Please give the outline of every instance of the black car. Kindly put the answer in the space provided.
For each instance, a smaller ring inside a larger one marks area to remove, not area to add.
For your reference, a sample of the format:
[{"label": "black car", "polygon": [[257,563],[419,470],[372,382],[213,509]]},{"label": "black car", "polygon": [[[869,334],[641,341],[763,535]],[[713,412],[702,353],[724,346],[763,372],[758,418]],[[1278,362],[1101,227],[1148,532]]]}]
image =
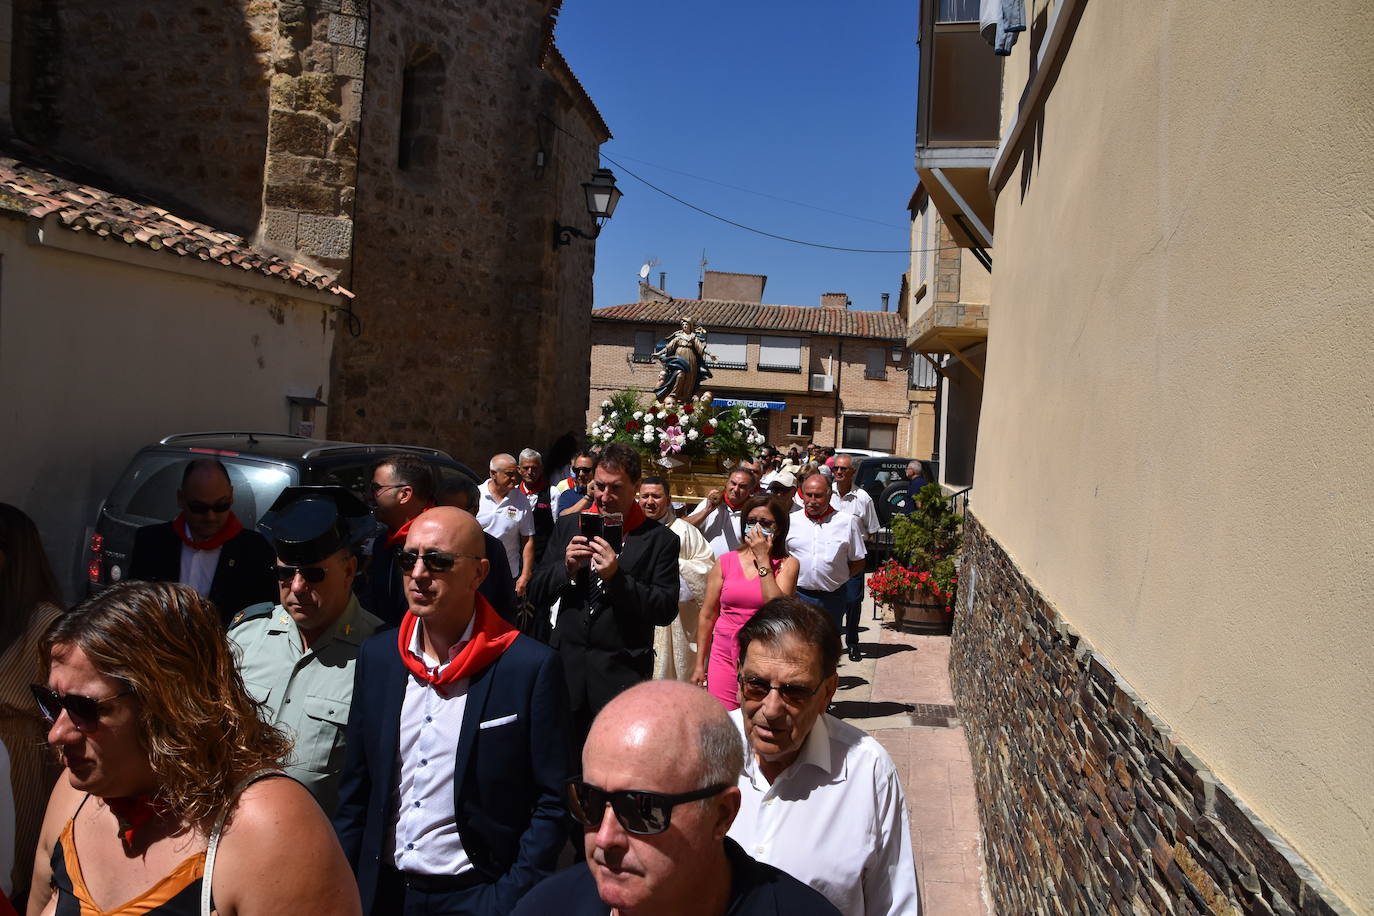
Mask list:
[{"label": "black car", "polygon": [[366,499],[373,464],[384,455],[403,452],[419,455],[431,463],[441,490],[445,482],[459,475],[475,482],[482,480],[470,468],[439,450],[414,446],[349,443],[262,432],[209,432],[171,435],[138,451],[101,506],[85,555],[88,589],[96,589],[120,580],[127,570],[137,527],[168,521],[178,514],[176,496],[186,462],[200,458],[215,457],[227,467],[234,490],[233,512],[246,528],[253,528],[285,487],[293,485],[341,485]]},{"label": "black car", "polygon": [[913,459],[920,462],[926,482],[938,480],[935,463],[927,460],[893,456],[867,458],[858,462],[854,484],[872,497],[880,526],[873,538],[867,566],[869,571],[873,571],[890,556],[892,547],[891,522],[894,515],[909,513],[913,508],[908,492],[907,466]]}]

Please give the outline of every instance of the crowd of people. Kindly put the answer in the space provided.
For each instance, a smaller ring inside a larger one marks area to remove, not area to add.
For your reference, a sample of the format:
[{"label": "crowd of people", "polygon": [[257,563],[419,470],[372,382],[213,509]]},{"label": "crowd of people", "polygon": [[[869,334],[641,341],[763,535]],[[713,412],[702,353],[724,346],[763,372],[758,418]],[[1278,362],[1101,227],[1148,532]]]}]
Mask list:
[{"label": "crowd of people", "polygon": [[871,497],[855,486],[852,456],[768,452],[739,466],[689,514],[674,503],[670,480],[644,473],[636,450],[614,443],[547,474],[538,451],[493,456],[486,481],[439,487],[430,465],[411,455],[386,456],[374,467],[366,501],[340,486],[288,486],[251,530],[234,517],[231,478],[215,459],[190,460],[182,471],[176,519],[138,531],[128,577],[64,611],[34,524],[20,510],[0,503],[0,753],[0,812],[11,812],[13,847],[0,846],[0,892],[29,914],[482,913],[916,913],[918,896],[903,790],[892,763],[876,740],[828,714],[843,652],[856,659],[866,545],[878,527]]}]

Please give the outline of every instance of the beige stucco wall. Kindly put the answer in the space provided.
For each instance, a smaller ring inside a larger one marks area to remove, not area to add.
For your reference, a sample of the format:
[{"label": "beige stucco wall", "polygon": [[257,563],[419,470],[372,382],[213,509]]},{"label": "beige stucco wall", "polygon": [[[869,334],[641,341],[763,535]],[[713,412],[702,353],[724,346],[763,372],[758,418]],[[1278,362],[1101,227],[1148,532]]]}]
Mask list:
[{"label": "beige stucco wall", "polygon": [[[312,394],[322,385],[328,401],[328,369],[334,329],[325,304],[29,243],[25,222],[0,218],[0,458],[0,499],[25,509],[39,525],[56,571],[68,588],[75,577],[83,534],[112,484],[137,448],[173,432],[225,429],[289,432],[287,394]],[[142,252],[116,242],[83,237],[59,227],[58,242],[86,240],[117,255]],[[237,279],[236,271],[204,264],[208,275]],[[178,258],[166,253],[146,252],[145,263]],[[324,409],[316,409],[316,434],[324,433]]]},{"label": "beige stucco wall", "polygon": [[[992,323],[974,499],[977,514],[1033,580],[1194,750],[1358,911],[1374,912],[1374,638],[1374,488],[1369,480],[1374,442],[1374,306],[1370,264],[1374,262],[1374,21],[1359,0],[1250,8],[1169,0],[1161,3],[1089,3],[1047,105],[1032,160],[1023,159],[998,198]],[[1008,69],[1007,98],[1020,98],[1028,41],[1022,40]]]}]

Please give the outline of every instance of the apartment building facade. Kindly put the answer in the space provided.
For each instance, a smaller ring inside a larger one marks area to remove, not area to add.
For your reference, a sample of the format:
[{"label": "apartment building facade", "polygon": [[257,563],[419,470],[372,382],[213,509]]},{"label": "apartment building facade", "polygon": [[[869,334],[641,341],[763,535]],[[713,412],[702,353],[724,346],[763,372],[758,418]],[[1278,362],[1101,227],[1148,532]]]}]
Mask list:
[{"label": "apartment building facade", "polygon": [[718,400],[743,403],[760,411],[760,428],[769,443],[784,449],[809,443],[903,454],[910,437],[908,399],[910,382],[904,349],[905,322],[897,312],[855,310],[845,293],[826,293],[816,307],[762,304],[766,276],[707,271],[699,299],[677,299],[648,284],[641,284],[640,302],[593,310],[591,390],[588,424],[599,415],[599,403],[609,393],[625,389],[653,391],[661,368],[652,355],[655,345],[689,317],[706,329],[713,377],[705,384]]},{"label": "apartment building facade", "polygon": [[[1025,30],[1003,58],[983,41],[978,2],[924,0],[921,11],[921,86],[917,173],[953,242],[991,267],[981,405],[951,661],[957,704],[970,744],[995,909],[1011,913],[1374,913],[1374,766],[1374,650],[1369,639],[1369,583],[1374,577],[1374,495],[1363,472],[1373,447],[1374,331],[1367,267],[1374,255],[1374,166],[1367,129],[1374,116],[1368,61],[1374,24],[1355,0],[1268,7],[1239,22],[1226,7],[1169,0],[1152,4],[1025,0]],[[952,359],[970,313],[938,306],[912,342],[945,340]]]}]

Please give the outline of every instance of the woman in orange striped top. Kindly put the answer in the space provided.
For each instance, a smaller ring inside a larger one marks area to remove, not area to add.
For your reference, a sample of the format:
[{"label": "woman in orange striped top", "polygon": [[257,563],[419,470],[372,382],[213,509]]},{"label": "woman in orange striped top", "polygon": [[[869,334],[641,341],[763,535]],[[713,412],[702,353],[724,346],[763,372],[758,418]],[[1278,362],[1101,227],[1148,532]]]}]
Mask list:
[{"label": "woman in orange striped top", "polygon": [[43,638],[40,647],[47,668],[45,681],[32,686],[33,697],[50,725],[48,739],[66,767],[53,792],[43,824],[28,907],[29,916],[254,916],[283,913],[358,916],[358,891],[331,826],[307,789],[279,772],[291,746],[286,736],[260,719],[240,677],[216,610],[186,585],[135,582],[116,585],[70,610]]}]

